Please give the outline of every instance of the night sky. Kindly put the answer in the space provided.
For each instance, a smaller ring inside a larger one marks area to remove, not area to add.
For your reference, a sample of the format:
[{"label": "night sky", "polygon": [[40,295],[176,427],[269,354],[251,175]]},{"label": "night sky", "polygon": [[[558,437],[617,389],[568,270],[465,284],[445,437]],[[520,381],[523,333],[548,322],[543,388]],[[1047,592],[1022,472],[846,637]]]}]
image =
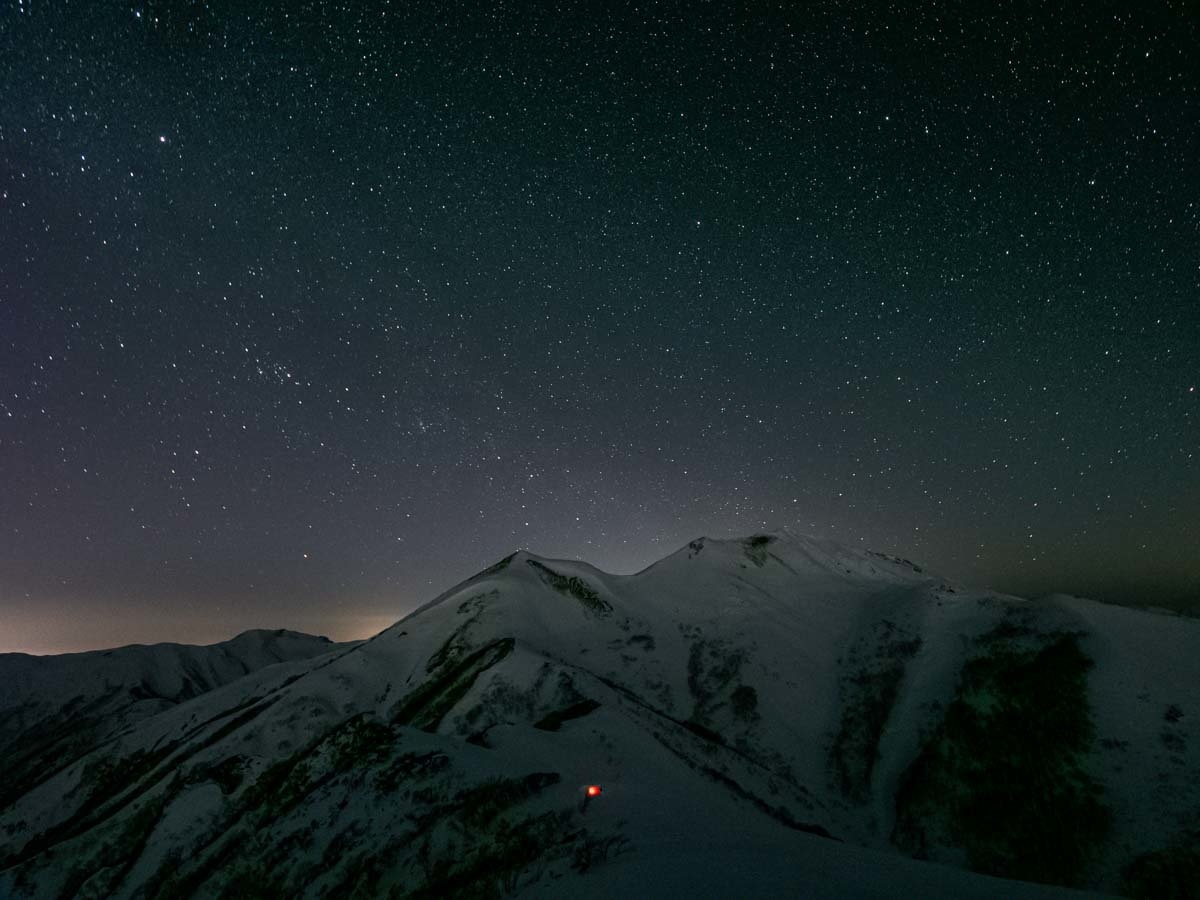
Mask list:
[{"label": "night sky", "polygon": [[151,640],[217,641],[249,627],[288,627],[343,638],[367,636],[516,547],[631,573],[699,535],[730,536],[781,526],[911,557],[963,582],[1031,594],[1057,590],[1115,599],[1200,595],[1200,21],[1194,4],[861,4],[239,3],[0,0],[0,650],[55,652]]}]

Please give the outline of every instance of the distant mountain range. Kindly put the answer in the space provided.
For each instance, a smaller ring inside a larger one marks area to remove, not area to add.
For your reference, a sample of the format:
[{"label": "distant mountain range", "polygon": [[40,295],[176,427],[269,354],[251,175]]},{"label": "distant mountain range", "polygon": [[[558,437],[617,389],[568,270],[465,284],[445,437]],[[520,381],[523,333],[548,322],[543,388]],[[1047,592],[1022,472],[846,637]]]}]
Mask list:
[{"label": "distant mountain range", "polygon": [[0,897],[482,897],[507,896],[1064,897],[1078,889],[1146,897],[1195,896],[1200,864],[1200,621],[1059,596],[1036,602],[957,586],[909,561],[779,531],[738,540],[699,539],[634,576],[612,576],[585,564],[516,553],[454,588],[368,641],[343,645],[289,632],[253,632],[211,647],[155,646],[55,657],[0,656]]},{"label": "distant mountain range", "polygon": [[140,721],[271,665],[323,655],[338,647],[326,638],[283,631],[248,631],[229,641],[205,647],[174,644],[134,645],[108,650],[52,656],[0,653],[0,772],[0,810],[52,776],[123,734],[130,733]]}]

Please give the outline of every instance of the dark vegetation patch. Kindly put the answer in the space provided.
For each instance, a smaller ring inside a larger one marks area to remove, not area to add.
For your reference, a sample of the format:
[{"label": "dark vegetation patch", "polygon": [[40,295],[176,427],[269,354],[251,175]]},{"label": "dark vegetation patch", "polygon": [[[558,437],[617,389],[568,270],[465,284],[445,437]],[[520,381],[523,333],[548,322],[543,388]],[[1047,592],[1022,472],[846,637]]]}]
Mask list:
[{"label": "dark vegetation patch", "polygon": [[393,759],[377,774],[374,782],[376,790],[383,793],[393,793],[409,782],[423,780],[445,771],[450,767],[450,758],[440,751],[430,751],[423,753],[405,753]]},{"label": "dark vegetation patch", "polygon": [[263,862],[255,861],[241,861],[233,865],[219,896],[220,900],[283,900],[296,894],[289,890],[287,880],[281,871]]},{"label": "dark vegetation patch", "polygon": [[392,767],[380,768],[391,758],[399,736],[393,728],[362,713],[333,726],[305,747],[268,767],[239,795],[226,818],[190,860],[170,857],[151,879],[142,895],[150,897],[192,896],[211,879],[227,871],[219,897],[295,896],[296,891],[287,889],[283,876],[286,861],[312,841],[311,829],[276,834],[273,846],[265,841],[276,825],[321,788],[339,777],[350,777],[350,783],[359,783],[375,767],[377,790],[387,777],[397,785],[413,775],[431,770],[428,760],[417,762],[411,754],[392,761]]},{"label": "dark vegetation patch", "polygon": [[[226,870],[243,873],[247,867],[245,863],[238,865],[239,857],[245,860],[256,846],[254,833],[240,824],[223,833],[207,853],[196,859],[185,859],[177,849],[170,851],[158,869],[147,881],[140,892],[141,896],[152,898],[192,897],[198,893],[200,887],[217,873]],[[263,873],[267,876],[258,885],[258,890],[264,892],[281,887],[269,873]],[[268,894],[274,899],[284,897],[284,893]],[[261,897],[263,893],[249,895]]]},{"label": "dark vegetation patch", "polygon": [[519,778],[495,778],[461,792],[453,802],[462,808],[458,816],[469,829],[480,829],[488,825],[502,812],[537,795],[547,788],[562,781],[558,772],[534,772]]},{"label": "dark vegetation patch", "polygon": [[1159,733],[1159,738],[1163,743],[1163,748],[1171,754],[1171,761],[1182,767],[1188,748],[1188,740],[1187,735],[1180,726],[1180,722],[1183,718],[1183,709],[1175,703],[1171,703],[1163,714],[1163,731]]},{"label": "dark vegetation patch", "polygon": [[740,675],[747,656],[746,650],[733,647],[729,642],[717,639],[693,641],[689,650],[687,682],[694,704],[690,719],[711,734],[713,725],[723,712],[731,713],[743,726],[757,719],[757,693],[754,688],[741,683]]},{"label": "dark vegetation patch", "polygon": [[460,625],[429,659],[426,664],[426,672],[430,673],[448,663],[459,659],[473,648],[469,638],[470,630],[478,621],[482,614],[483,605],[489,597],[499,595],[498,590],[486,593],[478,594],[463,602],[456,611],[460,614],[471,613],[470,617]]},{"label": "dark vegetation patch", "polygon": [[757,715],[758,697],[756,690],[752,687],[747,685],[739,685],[730,696],[730,703],[734,715],[742,719],[752,719]]},{"label": "dark vegetation patch", "polygon": [[76,897],[86,883],[88,887],[87,896],[110,896],[114,894],[142,854],[153,830],[158,823],[168,802],[178,792],[181,782],[177,779],[167,790],[138,804],[133,805],[133,812],[125,821],[117,825],[88,860],[77,864],[69,873],[59,895],[64,898]]},{"label": "dark vegetation patch", "polygon": [[759,534],[747,538],[742,541],[744,555],[757,566],[761,567],[765,565],[769,554],[768,547],[775,540],[774,536]]},{"label": "dark vegetation patch", "polygon": [[235,792],[242,784],[246,759],[241,756],[233,756],[214,763],[204,764],[194,767],[188,774],[185,781],[187,785],[207,783],[216,783],[224,795],[229,795]]},{"label": "dark vegetation patch", "polygon": [[[511,894],[537,881],[549,865],[562,860],[581,873],[628,849],[628,842],[619,834],[594,834],[580,824],[578,812],[568,809],[522,815],[520,806],[560,780],[558,773],[532,773],[522,778],[497,778],[461,792],[449,803],[433,809],[416,824],[418,877],[405,885],[404,896],[414,898],[490,898]],[[446,839],[447,835],[471,835],[461,847]]]},{"label": "dark vegetation patch", "polygon": [[23,704],[0,717],[0,733],[11,734],[14,739],[4,747],[2,758],[4,776],[0,781],[0,808],[5,808],[15,803],[19,798],[64,770],[101,744],[108,730],[107,723],[121,711],[105,708],[112,700],[111,695],[104,695],[89,702],[81,695],[64,706],[59,713],[26,726],[26,719],[40,711],[36,703]]},{"label": "dark vegetation patch", "polygon": [[419,850],[424,877],[410,889],[406,888],[402,895],[410,900],[442,900],[447,897],[482,900],[513,894],[524,884],[535,882],[547,864],[553,860],[570,856],[577,841],[587,836],[586,829],[571,829],[572,821],[569,811],[558,811],[512,819],[506,816],[484,841],[474,841],[459,848],[452,846],[450,853],[434,851],[427,838]]},{"label": "dark vegetation patch", "polygon": [[[547,806],[561,777],[551,771],[463,786],[447,754],[438,752],[404,753],[404,730],[363,714],[338,723],[306,746],[253,777],[249,763],[236,755],[197,765],[162,789],[154,801],[143,791],[164,765],[178,766],[189,750],[177,750],[133,787],[141,796],[122,800],[127,812],[37,864],[92,860],[71,876],[71,893],[155,897],[294,897],[319,884],[322,896],[492,897],[517,891],[539,879],[548,869],[585,871],[630,848],[621,834],[585,828],[586,818],[573,801],[566,809]],[[230,798],[206,835],[185,838],[169,849],[156,873],[144,884],[126,883],[164,809],[179,790],[203,781],[218,783]],[[404,701],[415,723],[438,714],[439,693]],[[586,701],[572,685],[561,685],[554,696],[562,719],[572,705]],[[512,651],[512,639],[489,646],[496,656],[476,659],[480,671]],[[326,848],[312,849],[320,833],[336,835]],[[470,659],[444,666],[469,676]],[[694,744],[682,730],[674,729],[678,739]],[[458,689],[451,678],[442,687]],[[736,750],[719,751],[731,759]]]},{"label": "dark vegetation patch", "polygon": [[[229,717],[255,706],[264,698],[260,694],[250,697],[238,704],[222,711],[201,722],[194,728],[192,734],[219,720]],[[287,685],[301,677],[303,672],[288,679],[283,686]]]},{"label": "dark vegetation patch", "polygon": [[134,783],[154,770],[176,747],[175,742],[149,752],[139,750],[123,758],[102,758],[91,761],[85,768],[80,783],[88,785],[88,795],[75,813],[65,820],[32,837],[21,850],[0,861],[0,868],[22,863],[79,834],[109,817],[122,807],[113,802]]},{"label": "dark vegetation patch", "polygon": [[725,747],[725,742],[720,734],[693,719],[688,720],[683,720],[680,724],[690,732],[706,741]]},{"label": "dark vegetation patch", "polygon": [[158,824],[167,805],[177,794],[182,784],[176,779],[168,788],[159,794],[144,801],[125,822],[116,843],[116,847],[102,856],[111,861],[121,860],[120,866],[113,884],[114,889],[120,885],[140,858],[154,829]]},{"label": "dark vegetation patch", "polygon": [[470,619],[454,631],[450,636],[429,658],[426,663],[425,670],[428,675],[449,661],[461,655],[469,646],[465,639],[466,633],[476,620],[477,616]]},{"label": "dark vegetation patch", "polygon": [[1191,832],[1184,835],[1173,846],[1139,855],[1122,870],[1122,895],[1139,900],[1200,900],[1200,832]]},{"label": "dark vegetation patch", "polygon": [[1186,739],[1181,733],[1165,729],[1160,734],[1161,742],[1167,751],[1174,754],[1183,754],[1186,750]]},{"label": "dark vegetation patch", "polygon": [[585,698],[564,708],[551,712],[538,721],[534,723],[534,727],[546,731],[558,731],[564,722],[585,716],[599,708],[601,704],[594,700]]},{"label": "dark vegetation patch", "polygon": [[939,846],[961,847],[974,871],[996,876],[1071,886],[1082,885],[1088,865],[1101,851],[1110,828],[1111,812],[1102,800],[1101,787],[1086,770],[1094,735],[1087,695],[1087,674],[1093,664],[1080,647],[1078,635],[1061,632],[1042,636],[1042,647],[1030,649],[990,637],[978,643],[985,651],[964,665],[956,697],[947,708],[943,720],[905,775],[897,797],[897,817],[892,839],[900,847],[920,859]]},{"label": "dark vegetation patch", "polygon": [[235,716],[189,750],[189,755],[214,744],[218,742],[255,719],[280,699],[276,696],[269,699],[262,703],[247,709]]},{"label": "dark vegetation patch", "polygon": [[151,772],[176,749],[177,743],[171,742],[159,748],[146,751],[139,749],[127,756],[94,759],[85,768],[80,782],[89,786],[87,797],[73,818],[85,819],[134,783]]},{"label": "dark vegetation patch", "polygon": [[20,797],[78,762],[116,736],[117,724],[144,718],[152,710],[138,710],[138,704],[153,700],[159,709],[176,704],[205,692],[215,686],[210,677],[193,663],[184,661],[182,671],[182,686],[177,692],[164,694],[146,680],[122,690],[113,689],[90,699],[80,694],[62,706],[53,715],[43,716],[46,707],[32,703],[23,705],[0,715],[0,735],[11,740],[2,740],[3,748],[0,752],[0,769],[5,775],[0,781],[0,809],[14,804]]},{"label": "dark vegetation patch", "polygon": [[328,740],[331,749],[331,768],[342,773],[359,767],[376,765],[391,757],[400,737],[395,729],[363,712],[351,718],[334,730]]},{"label": "dark vegetation patch", "polygon": [[531,689],[511,682],[497,674],[490,679],[486,690],[479,694],[476,703],[461,713],[456,722],[456,732],[464,736],[508,721],[519,720],[529,721],[535,716],[538,705],[538,691],[536,687]]},{"label": "dark vegetation patch", "polygon": [[295,808],[310,792],[312,768],[307,759],[311,751],[309,747],[271,765],[260,774],[239,799],[239,813],[243,815],[253,815],[262,823],[269,823]]},{"label": "dark vegetation patch", "polygon": [[629,646],[638,646],[644,651],[648,652],[656,650],[656,642],[653,636],[648,634],[637,634],[629,637],[626,642]]},{"label": "dark vegetation patch", "polygon": [[[81,786],[86,786],[88,792],[85,799],[71,816],[31,838],[21,850],[0,860],[0,866],[18,865],[39,855],[56,845],[79,835],[107,821],[158,784],[187,759],[253,720],[279,698],[273,698],[248,709],[242,704],[234,708],[243,710],[210,735],[199,741],[185,745],[185,739],[173,741],[147,751],[139,749],[125,757],[97,758],[88,763],[81,775]],[[209,720],[213,721],[230,714],[231,710]],[[194,736],[198,728],[188,733]],[[262,698],[253,698],[256,703]]]},{"label": "dark vegetation patch", "polygon": [[467,743],[487,749],[493,749],[494,747],[488,737],[488,733],[494,726],[494,724],[489,724],[480,729],[470,732],[465,739]]},{"label": "dark vegetation patch", "polygon": [[467,692],[483,672],[497,664],[512,652],[516,642],[511,638],[503,638],[481,647],[457,662],[446,666],[435,675],[425,680],[401,702],[392,716],[392,723],[420,728],[431,733],[437,730],[443,718]]},{"label": "dark vegetation patch", "polygon": [[611,612],[612,606],[600,597],[598,593],[582,579],[576,576],[564,576],[536,560],[529,559],[528,564],[536,570],[543,581],[556,590],[577,600],[590,612],[599,616],[606,616]]},{"label": "dark vegetation patch", "polygon": [[619,833],[607,835],[593,835],[585,832],[573,847],[571,868],[582,874],[596,866],[604,863],[613,857],[633,849],[626,837]]},{"label": "dark vegetation patch", "polygon": [[399,737],[394,728],[363,713],[352,717],[328,729],[313,742],[265,769],[238,799],[236,817],[249,819],[257,828],[278,820],[300,804],[316,789],[339,775],[353,771],[363,774],[370,767],[380,765],[392,756]]},{"label": "dark vegetation patch", "polygon": [[564,722],[589,714],[601,705],[582,694],[577,688],[570,673],[543,661],[532,684],[514,684],[498,674],[490,678],[486,690],[476,694],[476,703],[456,718],[456,731],[469,739],[474,735],[483,746],[487,746],[486,731],[497,725],[519,721],[530,722],[542,730],[558,730]]},{"label": "dark vegetation patch", "polygon": [[457,614],[462,615],[469,613],[475,614],[481,610],[489,598],[499,596],[499,589],[494,589],[488,592],[476,594],[460,603],[457,609]]},{"label": "dark vegetation patch", "polygon": [[839,728],[830,749],[830,764],[838,787],[844,796],[859,803],[868,799],[874,767],[879,759],[879,744],[896,699],[909,661],[920,649],[922,642],[888,620],[877,623],[870,635],[850,649],[843,661],[844,670],[840,680],[842,712]]}]

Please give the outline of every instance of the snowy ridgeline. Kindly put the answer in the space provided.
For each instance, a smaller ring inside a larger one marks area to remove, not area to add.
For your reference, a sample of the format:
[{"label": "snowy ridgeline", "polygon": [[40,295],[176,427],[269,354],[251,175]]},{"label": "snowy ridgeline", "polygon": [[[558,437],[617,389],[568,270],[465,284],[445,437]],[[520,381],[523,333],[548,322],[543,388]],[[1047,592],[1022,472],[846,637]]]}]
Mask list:
[{"label": "snowy ridgeline", "polygon": [[1162,897],[1173,882],[1196,884],[1200,816],[1200,622],[1061,597],[1036,603],[952,585],[911,562],[783,532],[730,541],[698,540],[635,576],[611,576],[585,564],[513,554],[361,645],[331,645],[299,634],[259,634],[209,648],[153,647],[47,659],[0,657],[0,677],[17,686],[0,707],[0,765],[7,774],[0,814],[0,896],[495,896],[515,893],[590,896],[1030,897],[1071,895],[1070,888]]},{"label": "snowy ridgeline", "polygon": [[287,631],[248,631],[229,641],[209,646],[191,646],[175,644],[135,645],[109,650],[51,656],[0,653],[0,770],[5,773],[0,785],[0,810],[54,772],[96,751],[100,746],[126,732],[142,720],[271,665],[321,656],[336,647],[328,639]]}]

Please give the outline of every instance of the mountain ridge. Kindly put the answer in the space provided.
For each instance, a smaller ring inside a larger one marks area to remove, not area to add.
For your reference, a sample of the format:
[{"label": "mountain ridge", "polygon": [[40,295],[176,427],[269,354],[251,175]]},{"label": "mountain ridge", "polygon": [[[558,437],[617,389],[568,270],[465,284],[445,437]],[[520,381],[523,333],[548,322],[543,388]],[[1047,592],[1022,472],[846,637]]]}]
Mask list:
[{"label": "mountain ridge", "polygon": [[[716,877],[691,848],[745,846],[746,859],[774,859],[747,890],[825,870],[834,896],[887,896],[887,879],[864,883],[862,866],[924,890],[968,896],[1066,896],[1069,890],[990,881],[966,870],[1108,890],[1122,889],[1129,866],[1183,838],[1198,792],[1186,777],[1200,743],[1186,685],[1200,682],[1200,630],[1167,631],[1159,620],[1117,616],[1087,601],[1042,604],[957,586],[907,560],[782,532],[731,540],[698,539],[633,575],[611,575],[581,562],[515,552],[450,589],[365,642],[255,673],[163,711],[0,812],[0,890],[50,897],[77,883],[118,896],[230,892],[252,875],[285,895],[324,896],[346,890],[495,894],[568,890],[594,896],[636,877],[668,893],[689,881],[665,861],[685,858]],[[1042,742],[1080,822],[1095,784],[1112,827],[1076,841],[1043,834],[1062,864],[1028,851],[1020,835],[1037,827],[1014,799],[981,792],[1009,762],[1028,778],[1020,752],[1007,762],[989,751],[995,697],[1046,730],[1015,743]],[[1052,675],[1077,729],[1057,735],[1048,692],[1022,689]],[[957,793],[989,814],[977,822],[957,820],[944,798]],[[952,763],[965,751],[985,767],[973,776]],[[973,721],[989,740],[977,747],[958,721]],[[579,792],[591,782],[603,785],[603,795],[591,802]],[[1130,682],[1141,668],[1155,677]],[[737,854],[713,853],[735,866]]]},{"label": "mountain ridge", "polygon": [[29,653],[21,651],[12,651],[0,652],[0,660],[10,657],[18,657],[28,659],[54,659],[66,657],[76,657],[91,654],[103,654],[126,650],[161,648],[209,648],[227,644],[239,643],[274,637],[312,638],[332,643],[330,639],[322,635],[313,635],[285,628],[255,628],[241,631],[231,637],[205,644],[194,644],[181,641],[173,641],[137,642],[109,647],[102,647],[85,650],[56,653]]},{"label": "mountain ridge", "polygon": [[[190,645],[178,643],[134,644],[113,648],[58,655],[0,654],[0,680],[6,687],[0,699],[0,768],[7,774],[0,795],[0,808],[18,791],[30,791],[66,760],[81,758],[136,726],[141,721],[267,666],[308,658],[339,646],[325,638],[284,630],[248,630],[228,640],[208,645]],[[44,765],[47,759],[57,760],[54,767]]]}]

